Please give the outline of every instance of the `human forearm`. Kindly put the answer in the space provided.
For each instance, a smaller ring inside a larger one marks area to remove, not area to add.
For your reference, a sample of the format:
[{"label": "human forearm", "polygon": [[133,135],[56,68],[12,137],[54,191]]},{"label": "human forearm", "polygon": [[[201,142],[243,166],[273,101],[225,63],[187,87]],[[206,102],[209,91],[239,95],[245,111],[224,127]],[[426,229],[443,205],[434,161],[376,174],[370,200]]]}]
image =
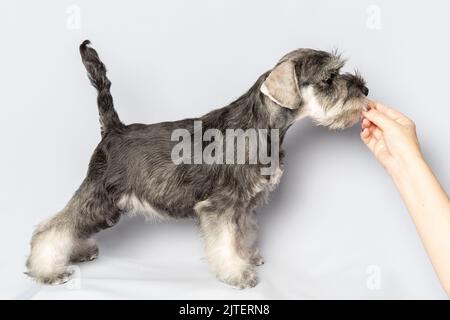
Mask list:
[{"label": "human forearm", "polygon": [[369,111],[363,113],[364,117],[362,124],[361,138],[366,145],[374,154],[376,158],[387,170],[392,177],[414,222],[436,272],[445,290],[450,298],[450,202],[448,196],[423,158],[417,136],[414,122],[403,114],[393,109],[378,103],[371,103]]},{"label": "human forearm", "polygon": [[446,193],[422,157],[412,156],[403,160],[399,160],[398,165],[390,173],[402,197],[413,220],[434,267],[448,295],[450,296],[450,202]]}]

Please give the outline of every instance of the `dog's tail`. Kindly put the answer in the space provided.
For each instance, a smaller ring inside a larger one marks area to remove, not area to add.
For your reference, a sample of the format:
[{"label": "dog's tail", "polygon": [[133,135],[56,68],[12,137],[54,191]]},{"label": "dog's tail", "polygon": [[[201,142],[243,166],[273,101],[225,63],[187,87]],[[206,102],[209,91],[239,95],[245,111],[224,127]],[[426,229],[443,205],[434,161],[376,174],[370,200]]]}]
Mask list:
[{"label": "dog's tail", "polygon": [[90,82],[96,88],[98,92],[97,102],[99,110],[102,136],[111,131],[119,130],[125,126],[120,120],[117,113],[114,108],[112,94],[111,96],[110,89],[111,83],[106,74],[106,68],[100,59],[96,51],[90,46],[90,40],[85,40],[80,46],[80,52],[83,64],[86,68]]}]

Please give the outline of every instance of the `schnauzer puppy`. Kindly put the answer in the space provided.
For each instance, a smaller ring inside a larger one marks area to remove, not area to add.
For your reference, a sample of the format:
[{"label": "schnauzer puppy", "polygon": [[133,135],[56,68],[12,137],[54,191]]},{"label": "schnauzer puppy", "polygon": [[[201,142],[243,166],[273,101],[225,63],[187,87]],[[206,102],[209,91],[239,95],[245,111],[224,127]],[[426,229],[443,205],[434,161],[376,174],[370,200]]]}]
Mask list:
[{"label": "schnauzer puppy", "polygon": [[[230,285],[239,288],[254,287],[257,283],[256,267],[264,262],[255,246],[256,230],[255,208],[266,201],[269,194],[277,184],[282,173],[282,161],[272,175],[263,175],[259,172],[263,164],[259,162],[252,164],[223,164],[187,163],[175,164],[171,157],[176,142],[171,138],[173,131],[181,128],[194,135],[194,121],[201,121],[204,129],[214,129],[224,132],[229,129],[244,129],[255,128],[279,131],[280,145],[288,128],[297,120],[309,116],[316,124],[335,129],[344,129],[357,122],[362,111],[366,109],[368,90],[363,79],[357,74],[339,73],[344,63],[337,54],[309,49],[298,49],[284,56],[272,69],[261,75],[253,86],[242,96],[227,106],[213,111],[199,118],[152,124],[123,124],[114,108],[105,66],[100,60],[97,53],[86,39],[80,46],[81,56],[91,82],[98,92],[97,100],[100,117],[102,139],[94,151],[90,161],[86,178],[65,207],[56,215],[38,226],[31,237],[31,252],[27,261],[27,274],[43,284],[58,284],[67,281],[71,273],[69,264],[96,259],[99,250],[92,236],[101,230],[115,225],[123,213],[141,213],[148,217],[195,218],[205,242],[206,257],[217,278]],[[284,152],[279,148],[277,155],[281,161]],[[269,136],[267,143],[272,143]]]}]

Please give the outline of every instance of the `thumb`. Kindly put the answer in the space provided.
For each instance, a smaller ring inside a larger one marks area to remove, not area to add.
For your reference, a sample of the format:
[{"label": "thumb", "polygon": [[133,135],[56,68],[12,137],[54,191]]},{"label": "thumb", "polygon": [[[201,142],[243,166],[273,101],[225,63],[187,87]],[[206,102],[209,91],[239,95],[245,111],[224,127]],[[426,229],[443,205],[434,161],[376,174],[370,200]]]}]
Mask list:
[{"label": "thumb", "polygon": [[373,123],[382,130],[384,131],[389,128],[396,125],[396,122],[377,110],[372,108],[369,111],[363,112],[364,117],[365,117]]}]

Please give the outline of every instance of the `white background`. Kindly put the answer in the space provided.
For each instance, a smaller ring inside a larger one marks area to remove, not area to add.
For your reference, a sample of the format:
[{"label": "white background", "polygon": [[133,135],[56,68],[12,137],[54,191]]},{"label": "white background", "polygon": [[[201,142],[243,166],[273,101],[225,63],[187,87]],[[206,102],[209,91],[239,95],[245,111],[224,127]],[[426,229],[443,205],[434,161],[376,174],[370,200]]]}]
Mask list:
[{"label": "white background", "polygon": [[[100,138],[95,91],[89,84],[77,48],[83,39],[90,39],[109,69],[116,109],[124,123],[140,122],[149,123],[198,116],[229,103],[248,89],[261,74],[272,67],[282,55],[301,46],[329,50],[337,48],[349,59],[346,70],[358,68],[368,82],[371,97],[399,109],[415,120],[425,155],[444,187],[450,190],[449,105],[450,47],[448,39],[450,5],[445,1],[242,1],[238,0],[216,1],[8,1],[0,2],[0,116],[1,120],[0,195],[0,298],[365,298],[445,298],[415,229],[390,179],[361,142],[357,126],[344,132],[331,132],[303,120],[290,129],[284,146],[287,152],[286,169],[281,184],[268,205],[260,210],[260,245],[267,262],[259,271],[261,282],[256,288],[242,291],[232,289],[215,280],[202,258],[202,245],[193,221],[171,222],[157,225],[145,224],[141,218],[123,219],[118,226],[99,235],[100,256],[97,261],[81,265],[76,281],[67,286],[39,287],[22,274],[31,234],[34,226],[63,207],[84,178],[90,155]],[[80,9],[79,29],[74,21],[72,4]]]}]

